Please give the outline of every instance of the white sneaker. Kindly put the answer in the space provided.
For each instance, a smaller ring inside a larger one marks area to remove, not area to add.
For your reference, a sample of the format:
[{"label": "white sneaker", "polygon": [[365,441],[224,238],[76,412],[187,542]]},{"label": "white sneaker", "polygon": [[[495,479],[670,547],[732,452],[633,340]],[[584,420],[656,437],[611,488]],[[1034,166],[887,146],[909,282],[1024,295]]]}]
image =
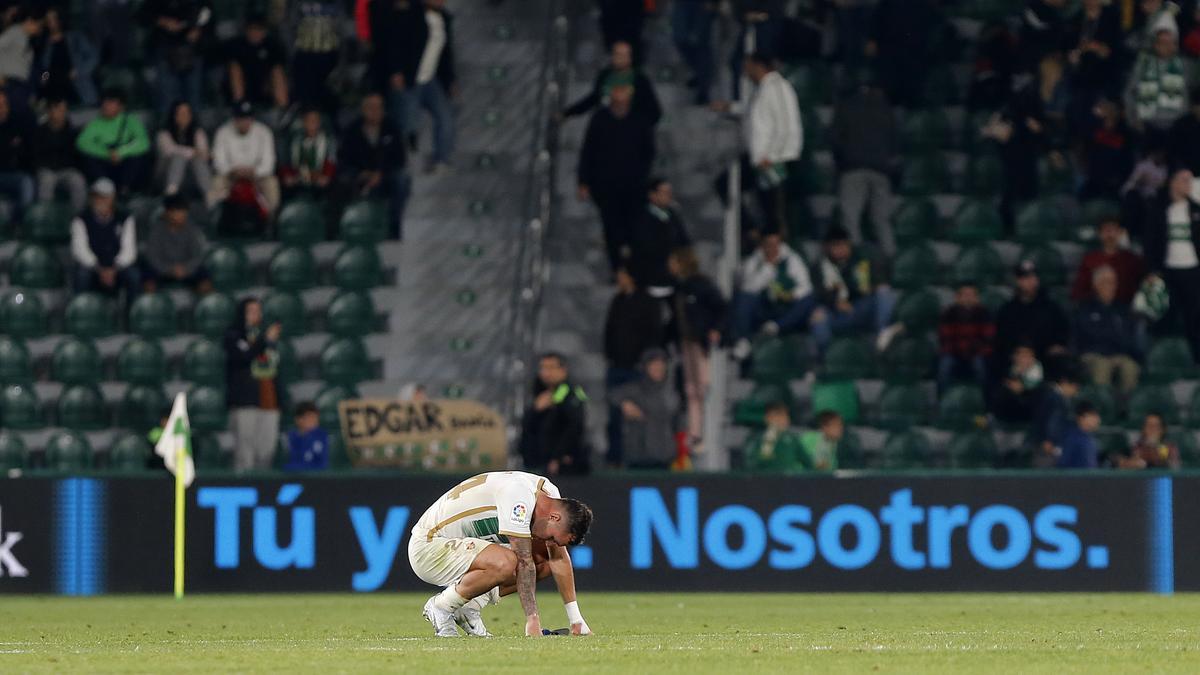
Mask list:
[{"label": "white sneaker", "polygon": [[735,344],[732,351],[733,356],[737,361],[742,361],[749,357],[752,351],[752,346],[750,341],[745,338],[740,338]]},{"label": "white sneaker", "polygon": [[454,622],[468,635],[480,637],[493,637],[487,630],[482,618],[480,609],[477,603],[473,600],[467,603],[457,611],[453,615]]},{"label": "white sneaker", "polygon": [[435,603],[437,596],[435,595],[426,602],[422,613],[423,617],[433,625],[436,637],[460,637],[455,625],[455,618],[451,613],[437,607]]}]

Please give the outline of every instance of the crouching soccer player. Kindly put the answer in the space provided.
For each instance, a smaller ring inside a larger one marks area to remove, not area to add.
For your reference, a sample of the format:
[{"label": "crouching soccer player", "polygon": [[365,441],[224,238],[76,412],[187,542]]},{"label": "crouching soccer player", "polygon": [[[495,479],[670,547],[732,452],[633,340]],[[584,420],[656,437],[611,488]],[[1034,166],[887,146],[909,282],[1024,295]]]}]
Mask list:
[{"label": "crouching soccer player", "polygon": [[422,612],[439,637],[457,637],[456,624],[470,635],[489,637],[481,616],[481,607],[497,603],[499,597],[517,592],[526,617],[525,633],[529,636],[543,635],[535,597],[536,581],[553,575],[566,609],[572,635],[591,634],[577,606],[572,564],[566,545],[582,543],[592,521],[592,511],[580,501],[561,498],[558,488],[544,477],[522,472],[487,472],[464,481],[440,497],[421,517],[411,531],[408,553],[411,568],[421,580],[445,589],[428,600]]}]

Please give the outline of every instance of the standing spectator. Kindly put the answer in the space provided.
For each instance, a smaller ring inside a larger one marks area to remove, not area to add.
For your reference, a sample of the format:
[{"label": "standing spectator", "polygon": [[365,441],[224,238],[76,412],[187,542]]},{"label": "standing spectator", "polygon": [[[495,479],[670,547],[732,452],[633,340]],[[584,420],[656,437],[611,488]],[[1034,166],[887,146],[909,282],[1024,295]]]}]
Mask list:
[{"label": "standing spectator", "polygon": [[43,15],[40,10],[33,8],[26,9],[21,8],[13,16],[13,21],[0,35],[0,85],[7,96],[13,113],[20,117],[28,117],[35,86],[30,80],[33,70],[35,53],[33,39],[43,31]]},{"label": "standing spectator", "polygon": [[1137,324],[1128,304],[1119,302],[1117,298],[1118,278],[1112,267],[1100,266],[1093,273],[1093,298],[1080,304],[1075,316],[1075,351],[1089,371],[1092,383],[1105,387],[1113,386],[1119,379],[1119,390],[1127,395],[1136,388],[1139,374],[1137,336]]},{"label": "standing spectator", "polygon": [[69,30],[66,18],[59,7],[51,7],[46,10],[44,35],[39,45],[36,67],[38,77],[39,97],[43,99],[53,99],[60,98],[71,101],[77,101],[88,107],[94,107],[98,101],[96,86],[92,78],[98,63],[98,54],[89,39],[78,31]]},{"label": "standing spectator", "polygon": [[277,347],[283,330],[278,322],[264,327],[261,302],[254,298],[245,298],[238,305],[233,325],[227,332],[224,339],[226,359],[226,398],[235,443],[234,456],[234,469],[239,472],[271,468],[278,445],[279,427],[279,394],[276,381],[279,358]]},{"label": "standing spectator", "polygon": [[130,36],[134,34],[135,3],[130,0],[93,0],[84,5],[86,13],[85,23],[92,41],[99,53],[100,63],[116,67],[125,67],[130,61],[131,42]]},{"label": "standing spectator", "polygon": [[389,113],[398,130],[407,141],[411,135],[410,145],[415,143],[415,132],[412,128],[412,121],[408,116],[407,90],[416,83],[416,73],[423,51],[424,40],[420,38],[420,32],[428,27],[424,22],[422,0],[370,0],[368,7],[369,20],[366,25],[369,29],[372,51],[370,68],[371,78],[377,90],[386,94]]},{"label": "standing spectator", "polygon": [[671,295],[673,284],[667,264],[670,253],[679,248],[690,246],[691,240],[675,205],[672,187],[668,181],[662,178],[652,178],[649,183],[647,206],[631,233],[629,264],[629,271],[640,287],[644,288],[654,298],[664,298]]},{"label": "standing spectator", "polygon": [[424,108],[433,119],[433,147],[428,169],[432,172],[442,172],[448,168],[454,145],[454,120],[450,100],[456,86],[456,77],[453,26],[453,17],[445,8],[445,0],[422,0],[420,10],[407,15],[408,20],[403,23],[404,33],[395,38],[413,40],[412,52],[403,74],[403,86],[395,100],[397,123],[404,134],[414,137],[419,124],[419,109]]},{"label": "standing spectator", "polygon": [[[629,272],[623,268],[617,271],[616,279],[618,291],[610,304],[606,318],[604,336],[604,351],[607,363],[606,384],[609,395],[622,386],[637,379],[640,375],[638,368],[641,356],[649,350],[661,348],[665,343],[663,305],[643,291]],[[617,406],[610,406],[608,428],[608,452],[606,458],[610,465],[620,466],[623,458],[621,409]]]},{"label": "standing spectator", "polygon": [[1143,234],[1152,218],[1151,214],[1160,192],[1167,183],[1168,174],[1167,155],[1164,144],[1161,140],[1151,144],[1145,155],[1134,167],[1132,172],[1120,191],[1122,220],[1128,230],[1138,239]]},{"label": "standing spectator", "polygon": [[622,443],[624,466],[631,469],[669,469],[675,457],[675,419],[679,406],[678,395],[668,376],[669,372],[666,352],[659,348],[651,348],[641,356],[639,377],[611,391],[608,398],[610,406],[619,409],[622,422]]},{"label": "standing spectator", "polygon": [[144,248],[144,261],[142,274],[144,281],[144,291],[153,292],[160,286],[168,284],[181,284],[190,288],[198,295],[205,295],[213,289],[209,275],[203,264],[208,243],[201,229],[190,222],[187,201],[178,194],[165,197],[162,215],[152,226]]},{"label": "standing spectator", "polygon": [[46,119],[37,129],[33,138],[33,165],[36,172],[39,200],[53,202],[60,187],[66,189],[73,211],[78,212],[84,208],[87,198],[87,182],[79,168],[80,162],[76,146],[77,130],[70,125],[66,101],[59,99],[49,99],[46,105]]},{"label": "standing spectator", "polygon": [[341,45],[341,24],[345,17],[344,3],[337,0],[303,0],[288,4],[293,28],[292,92],[296,101],[303,105],[314,106],[328,112],[336,112],[338,105],[338,96],[329,88],[328,79],[337,66]]},{"label": "standing spectator", "polygon": [[193,109],[186,101],[178,101],[173,106],[169,115],[157,134],[158,166],[156,173],[164,185],[164,193],[169,196],[177,194],[189,178],[200,194],[206,196],[212,188],[212,171],[209,164],[210,152],[207,134],[196,121]]},{"label": "standing spectator", "polygon": [[1200,170],[1200,86],[1191,89],[1190,98],[1190,106],[1188,114],[1181,116],[1172,126],[1169,133],[1168,156],[1169,161],[1173,165],[1186,167],[1196,175]]},{"label": "standing spectator", "polygon": [[838,194],[842,225],[856,245],[864,242],[860,224],[865,208],[870,205],[870,216],[877,242],[887,255],[895,255],[896,245],[890,219],[893,202],[890,177],[898,147],[894,112],[883,90],[870,83],[860,86],[853,94],[838,102],[834,113],[833,147],[835,161],[839,172]]},{"label": "standing spectator", "polygon": [[673,334],[682,359],[687,416],[687,426],[689,446],[693,455],[702,452],[704,421],[704,405],[709,383],[709,349],[720,343],[722,327],[726,324],[727,303],[712,280],[700,273],[698,261],[692,248],[682,248],[673,252],[668,262],[672,275],[676,280],[676,288],[673,297]]},{"label": "standing spectator", "polygon": [[580,200],[595,201],[602,222],[606,247],[611,267],[615,272],[630,243],[630,230],[643,203],[643,197],[655,156],[654,130],[648,121],[632,113],[633,88],[629,78],[610,81],[608,106],[597,110],[589,121],[579,158],[578,173],[578,195]]},{"label": "standing spectator", "polygon": [[71,224],[71,251],[76,267],[74,285],[76,293],[94,290],[113,296],[120,290],[125,290],[127,301],[130,305],[139,292],[140,276],[137,264],[137,242],[135,222],[133,216],[115,209],[116,189],[111,180],[102,177],[91,186],[89,207],[76,216]]},{"label": "standing spectator", "polygon": [[140,9],[144,22],[153,26],[150,44],[156,75],[154,88],[158,114],[164,118],[171,104],[181,99],[186,101],[197,111],[202,105],[204,63],[203,58],[203,39],[213,16],[206,0],[147,0]]},{"label": "standing spectator", "polygon": [[938,323],[939,355],[937,379],[939,392],[947,391],[953,381],[966,375],[982,388],[987,386],[987,362],[991,355],[995,328],[990,312],[981,302],[977,285],[971,281],[962,281],[957,285],[954,302],[942,312]]},{"label": "standing spectator", "polygon": [[1080,200],[1099,199],[1109,199],[1118,194],[1135,163],[1134,143],[1135,137],[1124,121],[1122,111],[1118,104],[1108,100],[1101,100],[1095,104],[1089,119],[1089,130],[1083,139],[1084,183],[1079,192]]},{"label": "standing spectator", "polygon": [[1033,420],[1026,438],[1026,445],[1034,451],[1035,466],[1043,466],[1058,455],[1065,435],[1071,423],[1071,405],[1079,392],[1078,378],[1073,368],[1062,368],[1047,386],[1042,387],[1033,411]]},{"label": "standing spectator", "polygon": [[1178,445],[1166,439],[1166,425],[1161,414],[1152,411],[1145,416],[1138,439],[1131,449],[1128,456],[1119,458],[1118,466],[1123,469],[1170,469],[1177,470],[1181,468],[1182,462]]},{"label": "standing spectator", "polygon": [[672,5],[671,24],[673,40],[682,58],[693,74],[687,84],[694,92],[694,104],[699,105],[708,105],[715,72],[712,42],[712,27],[718,11],[718,3],[713,0],[676,0]]},{"label": "standing spectator", "polygon": [[1152,209],[1143,237],[1143,247],[1147,269],[1151,276],[1160,277],[1166,284],[1170,299],[1168,316],[1181,320],[1191,348],[1193,358],[1200,362],[1200,196],[1194,176],[1187,168],[1177,170],[1172,174],[1165,194]]},{"label": "standing spectator", "polygon": [[733,300],[732,338],[736,342],[732,353],[740,360],[749,356],[751,349],[750,338],[759,331],[770,336],[796,331],[804,328],[821,316],[808,269],[801,257],[786,244],[778,234],[770,233],[762,238],[758,249],[742,263],[737,291]]},{"label": "standing spectator", "polygon": [[835,333],[853,330],[871,330],[876,336],[876,345],[879,351],[884,351],[903,326],[891,322],[897,298],[895,293],[887,284],[878,265],[855,249],[847,231],[834,225],[825,236],[824,254],[813,268],[812,279],[815,296],[829,319],[813,325],[814,337],[822,348],[832,342]]},{"label": "standing spectator", "polygon": [[642,36],[645,12],[645,0],[596,0],[600,10],[600,25],[605,47],[610,50],[618,42],[626,42],[632,46],[635,62],[641,62]]},{"label": "standing spectator", "polygon": [[1015,268],[1015,290],[1014,297],[1002,305],[997,315],[993,357],[1002,360],[993,365],[991,372],[998,375],[1009,371],[1009,358],[1018,345],[1026,344],[1032,347],[1037,358],[1044,361],[1048,355],[1066,352],[1065,348],[1070,342],[1070,323],[1063,309],[1041,289],[1035,264],[1030,260],[1022,260]]},{"label": "standing spectator", "polygon": [[1140,53],[1130,75],[1126,91],[1126,105],[1133,127],[1152,135],[1161,135],[1187,112],[1189,84],[1184,64],[1178,53],[1178,42],[1177,33],[1163,29],[1154,34],[1153,51]]},{"label": "standing spectator", "polygon": [[1122,57],[1121,48],[1122,32],[1117,9],[1101,0],[1081,0],[1081,10],[1069,21],[1067,35],[1067,59],[1071,69],[1071,81],[1075,96],[1080,99],[1083,105],[1091,105],[1098,97],[1118,94],[1113,86],[1119,79],[1119,69]]},{"label": "standing spectator", "polygon": [[106,90],[102,96],[100,114],[85,126],[76,140],[76,147],[83,156],[84,172],[90,182],[103,177],[110,179],[122,194],[142,184],[146,173],[150,143],[145,128],[139,118],[126,111],[124,94],[116,90]]},{"label": "standing spectator", "polygon": [[1057,467],[1071,469],[1087,469],[1098,467],[1099,448],[1094,435],[1101,425],[1100,414],[1092,403],[1080,400],[1074,407],[1074,424],[1069,426],[1064,433],[1061,443],[1061,452],[1057,460]]},{"label": "standing spectator", "polygon": [[872,28],[865,50],[867,56],[873,58],[883,87],[894,104],[904,107],[920,104],[923,96],[925,79],[930,63],[940,56],[935,51],[947,29],[945,18],[937,0],[880,0],[875,9]]},{"label": "standing spectator", "polygon": [[744,60],[757,52],[773,60],[783,56],[784,39],[784,0],[736,0],[732,4],[733,16],[736,21],[737,36],[730,62],[733,85],[733,99],[739,99],[743,88],[747,83],[743,81],[748,76],[744,71]]},{"label": "standing spectator", "polygon": [[561,114],[564,118],[568,118],[592,112],[598,107],[604,105],[607,92],[617,82],[630,82],[633,88],[632,114],[640,116],[652,126],[657,125],[662,116],[662,110],[652,82],[641,69],[635,68],[633,60],[632,48],[628,42],[618,41],[612,45],[609,65],[601,69],[597,75],[592,90],[586,95],[566,108]]},{"label": "standing spectator", "polygon": [[275,175],[276,159],[273,134],[267,126],[254,118],[252,105],[245,100],[235,105],[232,119],[221,126],[215,134],[212,152],[215,175],[207,199],[210,208],[228,199],[253,211],[264,225],[270,218],[280,203],[280,190],[278,180]]},{"label": "standing spectator", "polygon": [[571,383],[565,357],[556,353],[546,353],[539,357],[538,376],[534,384],[534,402],[525,412],[522,422],[521,452],[527,469],[551,476],[563,474],[587,474],[590,470],[590,459],[586,436],[586,395],[581,388]]},{"label": "standing spectator", "polygon": [[1140,285],[1145,272],[1145,264],[1141,256],[1128,249],[1123,247],[1127,235],[1119,220],[1114,217],[1108,217],[1099,223],[1097,230],[1097,238],[1100,248],[1084,255],[1075,277],[1071,292],[1071,299],[1077,303],[1085,301],[1093,297],[1094,272],[1101,267],[1109,267],[1115,272],[1117,281],[1116,302],[1127,305],[1131,303]]},{"label": "standing spectator", "polygon": [[0,91],[0,172],[0,194],[4,194],[14,205],[14,220],[21,220],[24,210],[32,204],[34,197],[34,183],[30,174],[32,149],[28,143],[29,133],[28,127],[10,108],[8,96]]},{"label": "standing spectator", "polygon": [[328,469],[330,464],[330,441],[327,431],[321,428],[318,409],[311,401],[305,401],[296,405],[294,416],[294,429],[288,432],[286,438],[288,450],[288,457],[284,471],[316,471]]},{"label": "standing spectator", "polygon": [[287,108],[289,101],[288,81],[284,69],[286,56],[282,47],[276,39],[269,34],[266,16],[262,14],[252,14],[246,20],[244,34],[230,41],[226,49],[227,88],[230,99],[234,101],[248,101],[258,107],[265,108],[273,106],[280,109]]},{"label": "standing spectator", "polygon": [[336,144],[332,135],[325,131],[321,113],[315,108],[305,108],[301,114],[301,129],[293,133],[288,145],[280,173],[284,190],[294,192],[304,192],[320,198],[333,183],[336,171]]},{"label": "standing spectator", "polygon": [[368,93],[362,100],[360,117],[345,130],[339,150],[339,160],[342,166],[340,174],[354,196],[366,198],[387,198],[390,204],[390,235],[399,240],[402,235],[403,214],[409,191],[409,178],[406,171],[407,156],[403,138],[392,121],[385,117],[383,97],[377,93]]}]

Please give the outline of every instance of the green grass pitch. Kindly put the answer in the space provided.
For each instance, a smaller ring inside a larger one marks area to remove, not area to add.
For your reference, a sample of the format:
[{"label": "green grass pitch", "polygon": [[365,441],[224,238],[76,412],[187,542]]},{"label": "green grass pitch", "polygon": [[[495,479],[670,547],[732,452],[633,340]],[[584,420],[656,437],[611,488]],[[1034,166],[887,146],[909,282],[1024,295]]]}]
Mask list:
[{"label": "green grass pitch", "polygon": [[[652,594],[583,593],[580,604],[597,635],[585,638],[555,637],[533,641],[518,636],[524,621],[514,597],[484,613],[495,639],[436,640],[419,613],[427,594],[196,596],[177,602],[168,597],[0,597],[0,673],[41,672],[465,672],[469,673],[716,672],[936,672],[1063,673],[1200,672],[1200,595],[948,595]],[[547,628],[566,624],[557,596],[545,591],[541,600]]]}]

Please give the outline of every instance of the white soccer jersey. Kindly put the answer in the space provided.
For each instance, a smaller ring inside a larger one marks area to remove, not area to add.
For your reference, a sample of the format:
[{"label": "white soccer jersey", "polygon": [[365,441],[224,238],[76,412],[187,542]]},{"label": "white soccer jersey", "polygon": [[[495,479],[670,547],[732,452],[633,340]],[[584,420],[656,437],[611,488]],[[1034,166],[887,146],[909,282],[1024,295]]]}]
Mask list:
[{"label": "white soccer jersey", "polygon": [[538,492],[560,499],[559,489],[546,478],[526,472],[506,471],[480,474],[464,481],[444,494],[425,512],[412,529],[412,535],[430,541],[435,537],[454,538],[477,538],[496,543],[507,544],[510,537],[530,537],[530,526]]}]

